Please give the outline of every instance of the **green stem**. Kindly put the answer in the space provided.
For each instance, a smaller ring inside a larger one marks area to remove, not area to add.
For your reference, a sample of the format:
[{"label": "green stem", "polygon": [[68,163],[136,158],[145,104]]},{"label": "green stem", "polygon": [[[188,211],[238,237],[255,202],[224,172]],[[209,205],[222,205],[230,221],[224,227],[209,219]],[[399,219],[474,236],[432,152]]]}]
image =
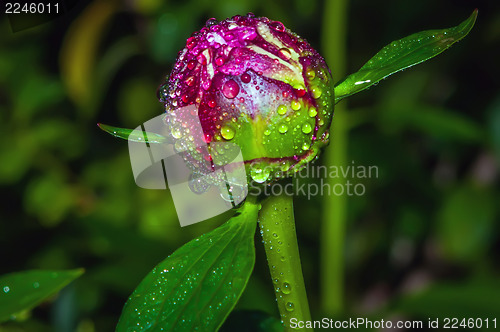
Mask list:
[{"label": "green stem", "polygon": [[[321,298],[322,311],[326,314],[331,316],[343,313],[344,261],[344,244],[347,202],[345,193],[338,196],[332,193],[324,196],[323,204],[322,227],[320,242],[321,268]],[[346,51],[346,27],[348,0],[331,0],[325,2],[322,43],[323,47],[323,54],[332,71],[335,83],[345,75]],[[331,144],[325,152],[325,164],[331,166],[345,166],[347,162],[348,124],[347,109],[345,101],[335,106],[335,114],[331,129]],[[332,191],[339,186],[345,187],[345,179],[335,177],[327,180]]]},{"label": "green stem", "polygon": [[311,329],[292,329],[290,326],[290,321],[293,317],[299,321],[311,320],[310,313],[302,272],[298,247],[296,235],[293,208],[293,198],[285,194],[268,197],[263,203],[259,215],[259,223],[272,280],[275,288],[278,307],[282,321],[286,331],[308,331]]}]

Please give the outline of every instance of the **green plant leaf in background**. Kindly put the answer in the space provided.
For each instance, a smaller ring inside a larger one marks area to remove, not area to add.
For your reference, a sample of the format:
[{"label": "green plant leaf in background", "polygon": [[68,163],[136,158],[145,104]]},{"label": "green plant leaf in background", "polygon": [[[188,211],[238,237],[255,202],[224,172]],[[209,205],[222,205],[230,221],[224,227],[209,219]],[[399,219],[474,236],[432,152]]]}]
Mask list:
[{"label": "green plant leaf in background", "polygon": [[218,329],[232,310],[242,293],[252,272],[255,260],[254,237],[259,206],[251,203],[245,203],[239,213],[220,227],[189,242],[177,250],[153,269],[138,286],[125,305],[117,327],[117,332],[126,331],[190,331],[196,328],[202,331],[214,331]]},{"label": "green plant leaf in background", "polygon": [[474,25],[477,15],[477,8],[469,18],[456,27],[440,30],[432,30],[416,33],[402,39],[393,42],[386,46],[373,57],[357,72],[348,76],[335,86],[335,102],[361,91],[369,87],[390,75],[407,68],[427,60],[441,53],[468,34]]},{"label": "green plant leaf in background", "polygon": [[464,184],[453,190],[443,201],[440,211],[437,216],[436,225],[436,233],[438,245],[441,247],[443,253],[448,259],[459,262],[469,262],[473,263],[479,257],[486,254],[489,250],[494,240],[495,218],[495,206],[498,204],[490,190],[471,184]]},{"label": "green plant leaf in background", "polygon": [[427,318],[432,317],[456,317],[460,319],[467,317],[490,318],[491,325],[491,319],[500,316],[500,290],[498,286],[498,280],[483,276],[480,276],[475,279],[460,283],[440,282],[434,284],[427,288],[412,294],[408,294],[402,297],[394,303],[394,310]]},{"label": "green plant leaf in background", "polygon": [[56,271],[34,270],[7,274],[0,277],[0,322],[6,321],[15,317],[16,313],[31,309],[55,294],[72,281],[84,273],[84,269],[76,269],[74,270]]},{"label": "green plant leaf in background", "polygon": [[140,132],[140,131],[134,129],[120,128],[98,123],[99,128],[113,136],[127,140],[135,142],[144,142],[160,144],[163,143],[170,143],[170,139],[157,133],[153,133],[144,131]]}]

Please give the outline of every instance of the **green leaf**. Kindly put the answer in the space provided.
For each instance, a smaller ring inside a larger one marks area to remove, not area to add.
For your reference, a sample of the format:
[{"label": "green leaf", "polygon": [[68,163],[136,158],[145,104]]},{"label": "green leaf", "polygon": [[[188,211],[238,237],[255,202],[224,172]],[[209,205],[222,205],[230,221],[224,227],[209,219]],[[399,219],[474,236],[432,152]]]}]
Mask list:
[{"label": "green leaf", "polygon": [[461,283],[453,282],[448,281],[434,284],[427,288],[412,294],[407,294],[403,296],[393,304],[393,309],[403,313],[417,315],[421,317],[461,317],[473,317],[492,318],[500,316],[500,289],[498,286],[498,279],[479,277],[479,278]]},{"label": "green leaf", "polygon": [[255,260],[254,238],[259,205],[245,203],[240,213],[218,228],[191,241],[180,248],[154,268],[145,278],[130,297],[124,308],[116,331],[190,331],[196,329],[203,331],[215,331],[220,327],[235,305],[242,293],[252,272]]},{"label": "green leaf", "polygon": [[159,134],[144,131],[140,132],[134,129],[120,128],[107,125],[100,123],[98,123],[99,128],[108,133],[116,137],[135,142],[145,142],[159,144],[166,143],[170,143],[170,140],[166,137]]},{"label": "green leaf", "polygon": [[472,28],[475,22],[477,15],[477,8],[469,18],[457,26],[449,29],[423,31],[393,42],[386,46],[373,57],[357,72],[350,75],[340,82],[335,85],[335,102],[361,91],[369,87],[390,75],[407,68],[427,60],[441,53],[466,36]]},{"label": "green leaf", "polygon": [[54,271],[34,270],[8,274],[0,277],[0,322],[6,321],[14,317],[19,312],[31,309],[55,294],[72,281],[84,273],[84,269],[74,269],[76,270]]},{"label": "green leaf", "polygon": [[447,258],[456,261],[473,263],[477,262],[478,257],[481,257],[487,253],[494,242],[495,236],[495,219],[498,203],[494,198],[494,194],[490,190],[470,184],[464,184],[452,192],[444,199],[437,217],[436,224],[436,236],[443,255]]}]

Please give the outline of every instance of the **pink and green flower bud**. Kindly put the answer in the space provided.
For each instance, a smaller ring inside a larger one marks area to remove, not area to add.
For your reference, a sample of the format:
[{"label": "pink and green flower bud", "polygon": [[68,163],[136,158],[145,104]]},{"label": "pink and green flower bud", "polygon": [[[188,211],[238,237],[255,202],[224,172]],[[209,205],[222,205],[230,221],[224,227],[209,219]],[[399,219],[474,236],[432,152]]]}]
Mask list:
[{"label": "pink and green flower bud", "polygon": [[272,21],[264,17],[257,18],[250,14],[244,17],[238,16],[218,22],[214,19],[208,20],[206,26],[187,39],[186,47],[181,51],[166,84],[159,87],[159,99],[165,104],[169,125],[172,130],[172,137],[182,143],[189,142],[190,128],[189,117],[175,110],[191,105],[195,105],[208,149],[181,147],[181,151],[190,151],[187,155],[188,162],[202,173],[207,161],[217,164],[224,152],[224,144],[212,144],[226,142],[236,144],[241,150],[248,178],[258,183],[267,183],[295,172],[317,157],[320,149],[328,143],[329,129],[333,114],[334,100],[334,89],[330,71],[321,55],[303,39],[283,26],[282,22]]}]

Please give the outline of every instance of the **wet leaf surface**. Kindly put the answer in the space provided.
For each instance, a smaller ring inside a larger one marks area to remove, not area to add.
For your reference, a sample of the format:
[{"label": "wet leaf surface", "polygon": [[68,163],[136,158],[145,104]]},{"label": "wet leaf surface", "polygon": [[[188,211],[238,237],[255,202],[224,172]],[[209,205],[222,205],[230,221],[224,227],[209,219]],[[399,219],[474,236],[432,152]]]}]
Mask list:
[{"label": "wet leaf surface", "polygon": [[147,275],[128,300],[117,327],[117,331],[135,331],[139,329],[143,331],[190,331],[196,329],[203,331],[214,331],[218,329],[231,311],[241,295],[252,272],[255,260],[254,237],[256,225],[258,206],[246,204],[240,212],[220,227],[189,242],[180,248],[158,265]]},{"label": "wet leaf surface", "polygon": [[448,29],[423,31],[393,42],[386,46],[373,57],[357,72],[348,76],[343,80],[335,85],[335,102],[361,91],[375,84],[381,80],[397,72],[427,60],[441,53],[466,36],[472,28],[475,22],[477,15],[477,10],[475,10],[470,17],[459,25]]}]

